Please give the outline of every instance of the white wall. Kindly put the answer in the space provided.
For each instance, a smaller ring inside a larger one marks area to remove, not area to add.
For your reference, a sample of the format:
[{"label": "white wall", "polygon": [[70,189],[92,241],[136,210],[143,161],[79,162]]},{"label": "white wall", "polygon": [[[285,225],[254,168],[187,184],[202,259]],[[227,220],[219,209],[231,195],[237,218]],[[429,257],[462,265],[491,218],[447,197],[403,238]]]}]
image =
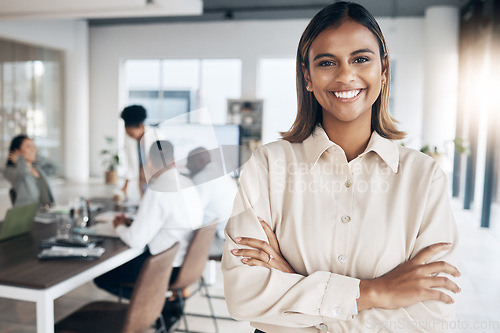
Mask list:
[{"label": "white wall", "polygon": [[98,175],[102,172],[99,161],[98,152],[103,143],[103,136],[108,135],[119,136],[121,131],[118,125],[119,114],[126,100],[126,96],[118,97],[125,92],[120,87],[124,85],[123,74],[120,70],[126,58],[171,58],[175,59],[192,58],[242,58],[242,98],[256,98],[257,62],[260,57],[294,57],[298,40],[307,23],[304,19],[294,21],[231,22],[211,23],[134,25],[129,26],[97,27],[90,29],[90,126],[93,132],[90,143],[91,149],[91,175]]},{"label": "white wall", "polygon": [[[241,58],[243,63],[242,72],[242,98],[256,98],[257,72],[258,59],[268,57],[295,58],[297,43],[309,20],[281,20],[279,21],[252,21],[175,24],[160,24],[101,27],[90,27],[90,126],[92,133],[90,140],[90,170],[92,175],[102,175],[98,152],[104,144],[104,135],[110,135],[118,137],[122,134],[117,120],[126,100],[123,74],[121,70],[124,59],[132,58]],[[423,91],[424,27],[423,18],[402,18],[393,20],[383,18],[379,21],[388,41],[390,51],[397,64],[394,90],[395,94],[395,115],[401,122],[401,127],[410,133],[410,145],[419,147],[420,140]],[[264,118],[275,119],[280,117],[273,116]],[[264,133],[265,138],[274,134]],[[297,112],[293,110],[279,112]]]},{"label": "white wall", "polygon": [[65,116],[64,123],[65,170],[66,178],[83,182],[88,179],[89,171],[88,136],[89,138],[88,117],[88,24],[84,21],[72,21],[61,20],[57,21],[16,21],[0,22],[0,37],[27,43],[58,49],[64,52],[65,60]]},{"label": "white wall", "polygon": [[426,38],[424,96],[423,139],[426,144],[442,145],[446,142],[454,139],[456,131],[456,121],[458,97],[459,29],[459,8],[452,6],[433,6],[426,9],[425,22]]},{"label": "white wall", "polygon": [[421,146],[422,121],[424,90],[424,59],[425,51],[424,47],[425,43],[424,18],[401,18],[395,19],[385,18],[377,19],[386,39],[388,45],[391,62],[394,64],[391,86],[391,93],[394,97],[394,102],[392,111],[393,115],[400,123],[399,128],[407,132],[407,137],[404,141],[408,147],[419,149]]}]

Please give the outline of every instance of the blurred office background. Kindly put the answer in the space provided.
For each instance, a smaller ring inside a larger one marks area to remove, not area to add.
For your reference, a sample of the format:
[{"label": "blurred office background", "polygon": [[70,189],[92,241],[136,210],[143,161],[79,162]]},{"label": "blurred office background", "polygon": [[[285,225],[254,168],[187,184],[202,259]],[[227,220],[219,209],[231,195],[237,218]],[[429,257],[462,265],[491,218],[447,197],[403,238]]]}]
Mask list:
[{"label": "blurred office background", "polygon": [[[279,131],[287,130],[293,122],[296,111],[295,75],[295,56],[297,44],[303,30],[312,16],[331,1],[319,0],[169,0],[47,1],[42,4],[35,0],[1,1],[0,8],[0,169],[5,164],[10,138],[23,131],[34,138],[41,152],[60,165],[60,182],[85,183],[104,176],[99,153],[106,145],[105,136],[115,137],[119,148],[125,136],[119,114],[124,106],[134,103],[143,104],[149,111],[149,123],[158,123],[177,115],[179,124],[196,124],[199,120],[181,116],[192,110],[207,106],[211,123],[221,126],[234,121],[228,118],[229,101],[261,102],[261,144],[279,139]],[[462,225],[462,240],[471,261],[490,259],[491,276],[500,271],[492,256],[500,251],[500,0],[361,0],[362,4],[376,16],[388,42],[392,68],[391,112],[409,136],[402,144],[429,153],[439,160],[449,179],[453,204]],[[489,281],[490,272],[477,275],[497,298],[482,303],[488,318],[500,321],[500,284]],[[7,194],[8,183],[0,175],[0,193]]]}]

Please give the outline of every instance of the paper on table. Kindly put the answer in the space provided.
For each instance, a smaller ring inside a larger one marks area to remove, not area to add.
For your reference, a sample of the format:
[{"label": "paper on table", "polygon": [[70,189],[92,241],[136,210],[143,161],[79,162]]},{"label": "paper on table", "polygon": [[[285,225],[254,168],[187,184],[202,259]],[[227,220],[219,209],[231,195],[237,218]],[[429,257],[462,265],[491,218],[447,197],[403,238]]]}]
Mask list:
[{"label": "paper on table", "polygon": [[55,213],[43,212],[37,212],[37,213],[34,219],[35,222],[47,224],[56,222],[57,220],[57,216]]},{"label": "paper on table", "polygon": [[105,249],[101,247],[87,248],[80,248],[62,247],[54,246],[49,249],[44,249],[38,256],[39,259],[44,259],[67,258],[97,258],[101,256],[105,251]]},{"label": "paper on table", "polygon": [[73,231],[74,233],[82,235],[95,236],[108,237],[115,238],[119,238],[119,236],[116,232],[114,227],[111,221],[106,221],[108,222],[100,223],[96,223],[87,228],[75,228]]},{"label": "paper on table", "polygon": [[[69,205],[56,205],[50,208],[49,208],[48,212],[52,213],[65,214],[69,214],[70,210],[70,209]],[[89,206],[90,211],[93,212],[97,211],[103,208],[104,206],[103,204],[99,203],[93,203],[91,202]]]},{"label": "paper on table", "polygon": [[112,222],[115,217],[115,216],[123,214],[128,218],[133,218],[133,214],[117,212],[113,211],[106,211],[96,215],[93,219],[93,222],[101,223]]},{"label": "paper on table", "polygon": [[69,214],[70,209],[68,205],[55,205],[49,209],[48,212],[50,213],[65,214]]},{"label": "paper on table", "polygon": [[103,223],[112,221],[113,220],[115,216],[121,214],[113,211],[107,211],[98,214],[93,218],[93,222]]}]

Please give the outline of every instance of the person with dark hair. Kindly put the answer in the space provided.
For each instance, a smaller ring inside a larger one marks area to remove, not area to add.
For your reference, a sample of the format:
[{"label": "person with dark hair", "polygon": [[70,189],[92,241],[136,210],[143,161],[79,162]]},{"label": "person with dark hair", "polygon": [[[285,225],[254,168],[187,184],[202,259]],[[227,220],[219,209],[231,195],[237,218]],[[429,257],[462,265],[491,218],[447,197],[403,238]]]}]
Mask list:
[{"label": "person with dark hair", "polygon": [[[171,280],[174,281],[182,264],[194,231],[202,225],[203,209],[199,196],[192,182],[187,178],[178,173],[175,167],[173,145],[168,141],[156,141],[150,146],[147,167],[153,176],[148,183],[148,188],[140,202],[138,210],[133,221],[123,215],[116,216],[113,222],[116,232],[124,243],[133,248],[145,248],[144,254],[99,277],[94,280],[97,286],[118,296],[121,284],[133,284],[137,279],[143,264],[148,257],[164,251],[179,241],[180,246],[173,263],[174,268]],[[132,288],[126,288],[122,290],[122,297],[131,298]],[[165,313],[170,321],[172,313]],[[165,308],[172,309],[172,307],[166,304]],[[179,312],[173,315],[178,316]]]},{"label": "person with dark hair", "polygon": [[54,200],[47,176],[37,158],[37,149],[32,139],[25,135],[21,134],[13,138],[10,145],[8,158],[4,175],[6,179],[12,184],[11,197],[14,206],[20,206],[35,203],[39,203],[40,207],[47,208],[54,204]]},{"label": "person with dark hair", "polygon": [[140,150],[145,151],[140,147],[149,147],[152,142],[142,142],[142,146],[140,141],[144,138],[144,134],[151,128],[144,123],[147,117],[147,111],[142,105],[131,105],[124,108],[121,114],[121,118],[123,119],[127,136],[125,140],[126,168],[126,178],[122,190],[125,195],[129,197],[130,191],[129,186],[131,182],[138,187],[140,195],[135,196],[138,197],[142,196],[146,187],[146,182],[143,169],[143,158]]},{"label": "person with dark hair", "polygon": [[226,231],[226,245],[222,263],[226,299],[229,311],[235,319],[250,320],[259,333],[340,332],[447,331],[455,311],[453,295],[461,290],[453,280],[461,274],[455,266],[458,234],[448,198],[446,176],[435,161],[420,152],[402,146],[393,141],[404,137],[404,133],[398,130],[388,110],[390,75],[388,49],[381,30],[373,16],[359,4],[341,1],[325,7],[314,17],[306,28],[298,45],[296,73],[297,79],[298,107],[296,120],[282,140],[265,145],[255,152],[241,173],[240,188]]},{"label": "person with dark hair", "polygon": [[190,172],[191,179],[198,191],[204,207],[204,224],[207,224],[216,219],[220,222],[217,228],[217,237],[224,240],[224,228],[231,214],[233,202],[237,192],[237,188],[233,179],[225,173],[221,165],[216,163],[211,160],[210,152],[205,147],[199,147],[194,149],[188,154],[186,167]]}]

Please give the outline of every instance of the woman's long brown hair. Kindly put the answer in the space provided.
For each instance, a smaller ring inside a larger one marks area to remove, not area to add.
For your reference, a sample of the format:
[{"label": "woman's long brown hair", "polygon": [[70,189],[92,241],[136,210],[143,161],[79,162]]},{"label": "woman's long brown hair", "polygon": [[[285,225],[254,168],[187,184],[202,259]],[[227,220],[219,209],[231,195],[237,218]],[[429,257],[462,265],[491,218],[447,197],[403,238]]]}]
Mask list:
[{"label": "woman's long brown hair", "polygon": [[303,72],[304,69],[309,70],[308,54],[311,44],[322,31],[333,26],[339,26],[345,18],[349,18],[361,24],[370,30],[376,37],[379,43],[380,55],[386,83],[382,85],[380,95],[372,106],[371,129],[383,137],[394,140],[403,139],[406,133],[397,129],[397,121],[390,115],[389,108],[390,74],[390,62],[385,39],[379,26],[374,17],[361,5],[354,3],[342,1],[329,5],[316,14],[304,31],[298,46],[296,62],[297,116],[289,131],[281,133],[283,139],[293,143],[302,142],[311,135],[317,125],[322,123],[322,107],[311,92],[306,91],[306,83]]}]

